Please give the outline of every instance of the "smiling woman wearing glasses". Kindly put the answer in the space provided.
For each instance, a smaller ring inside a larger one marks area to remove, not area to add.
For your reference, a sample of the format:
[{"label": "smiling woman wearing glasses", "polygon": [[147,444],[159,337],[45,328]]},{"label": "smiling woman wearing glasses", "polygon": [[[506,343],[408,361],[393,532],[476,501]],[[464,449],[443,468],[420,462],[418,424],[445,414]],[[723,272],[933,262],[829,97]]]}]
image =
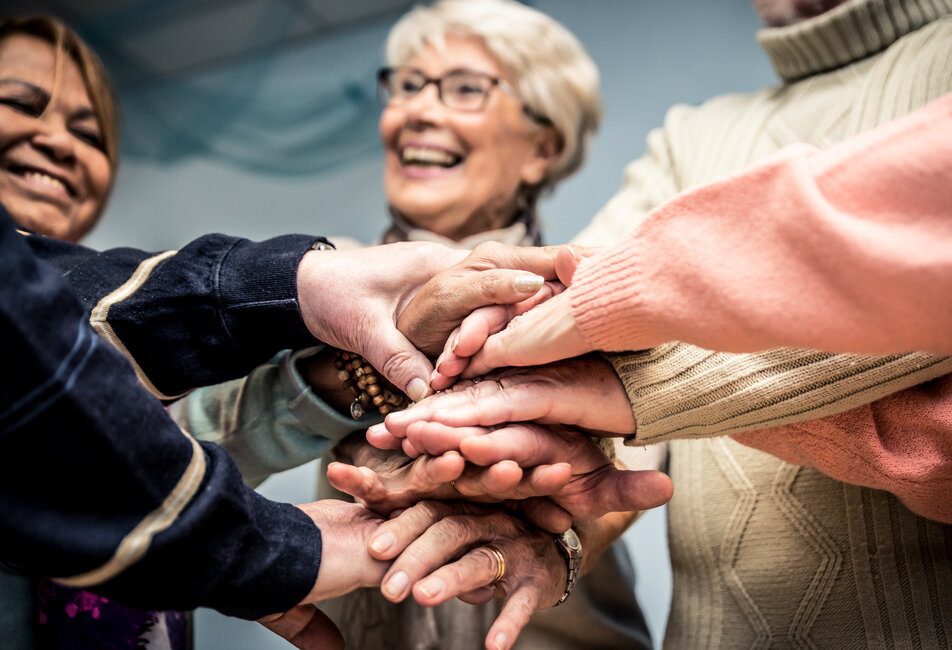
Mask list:
[{"label": "smiling woman wearing glasses", "polygon": [[[378,74],[378,92],[383,107],[379,127],[385,158],[383,182],[391,220],[382,242],[430,240],[466,249],[490,240],[512,245],[537,245],[542,241],[535,207],[540,196],[579,168],[601,117],[598,71],[577,38],[548,16],[513,0],[443,0],[413,9],[396,23],[386,41],[386,66]],[[381,589],[368,589],[320,605],[340,626],[349,648],[480,650],[485,647],[561,650],[592,647],[637,649],[650,647],[647,630],[633,594],[630,560],[623,544],[613,544],[636,513],[615,513],[577,526],[582,554],[567,558],[559,540],[503,508],[460,502],[464,495],[451,485],[444,498],[475,515],[464,518],[479,545],[447,540],[440,550],[443,563],[457,562],[467,586],[450,585],[420,606],[410,594],[416,580],[396,571]],[[366,417],[355,423],[345,407],[355,398],[344,394],[332,350],[326,349],[314,356],[298,353],[278,359],[237,384],[200,389],[170,408],[193,435],[218,427],[221,441],[238,453],[263,441],[273,450],[265,463],[253,461],[247,473],[262,481],[264,474],[305,462],[341,437],[329,435],[329,421],[343,413],[342,427],[355,432],[322,456],[322,469],[335,459],[360,464],[385,475],[392,486],[413,476],[401,451],[384,458],[365,441]],[[319,498],[342,497],[323,478]],[[258,417],[271,434],[246,433]],[[613,462],[598,448],[589,451],[608,467]],[[556,610],[545,611],[561,601],[574,586],[574,594]],[[576,584],[570,566],[587,574]],[[503,632],[496,619],[508,622]]]},{"label": "smiling woman wearing glasses", "polygon": [[[379,127],[385,155],[384,186],[392,222],[383,241],[432,240],[467,248],[491,240],[520,246],[541,243],[536,207],[538,198],[580,167],[601,114],[597,70],[576,37],[541,12],[509,0],[444,0],[409,12],[391,30],[386,47],[387,65],[378,72],[378,96],[383,107]],[[567,562],[551,535],[499,510],[486,509],[478,516],[462,518],[482,544],[447,553],[447,562],[457,561],[460,574],[477,584],[481,569],[496,569],[490,588],[428,608],[415,603],[410,585],[390,576],[381,590],[363,590],[321,606],[340,626],[349,647],[482,649],[496,643],[497,628],[486,637],[501,608],[520,603],[532,617],[514,644],[518,649],[650,648],[645,624],[632,593],[630,561],[622,544],[613,545],[625,515],[581,529],[584,576],[570,599],[555,610],[547,610],[566,592]],[[368,455],[344,443],[334,452],[353,462]],[[326,484],[318,494],[334,496]],[[387,473],[386,466],[371,464],[378,472]],[[447,599],[436,596],[427,605]]]},{"label": "smiling woman wearing glasses", "polygon": [[467,246],[466,238],[500,239],[508,243],[537,243],[539,239],[535,208],[539,195],[579,168],[600,118],[597,70],[575,37],[548,16],[516,2],[473,2],[449,0],[411,11],[392,28],[386,50],[388,66],[378,73],[378,93],[384,107],[379,128],[385,151],[384,187],[395,223],[385,241],[405,238],[409,230],[421,229]]}]

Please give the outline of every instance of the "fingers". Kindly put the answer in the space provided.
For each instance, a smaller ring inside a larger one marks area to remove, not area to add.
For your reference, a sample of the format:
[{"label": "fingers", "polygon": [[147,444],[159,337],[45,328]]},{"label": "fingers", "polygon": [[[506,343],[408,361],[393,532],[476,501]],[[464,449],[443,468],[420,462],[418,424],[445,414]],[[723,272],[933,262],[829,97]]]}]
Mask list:
[{"label": "fingers", "polygon": [[487,546],[478,546],[464,555],[458,560],[440,567],[415,584],[412,589],[413,596],[421,605],[428,606],[438,605],[458,595],[480,591],[488,586],[494,586],[505,577],[506,563],[501,551],[493,550]]},{"label": "fingers", "polygon": [[[479,465],[488,465],[506,459],[512,460],[522,467],[531,467],[561,463],[570,463],[578,473],[583,467],[583,460],[592,460],[592,453],[594,445],[586,435],[562,429],[543,427],[526,423],[516,423],[496,429],[484,435],[463,437],[459,442],[459,450],[466,459]],[[600,455],[596,462],[600,463],[605,459]]]},{"label": "fingers", "polygon": [[533,294],[544,285],[544,277],[522,271],[506,269],[475,270],[455,267],[448,271],[438,274],[420,289],[399,316],[397,326],[419,349],[430,355],[436,355],[442,350],[449,335],[465,317],[477,309],[486,305],[516,303]]},{"label": "fingers", "polygon": [[574,274],[582,260],[586,258],[594,255],[603,250],[601,247],[585,247],[573,245],[564,247],[562,250],[557,251],[555,261],[555,265],[558,278],[565,286],[571,285],[574,278]]},{"label": "fingers", "polygon": [[[673,494],[673,483],[666,474],[653,470],[642,470],[636,471],[612,469],[599,475],[587,486],[584,495],[584,502],[578,498],[572,499],[572,505],[568,507],[576,519],[591,520],[610,512],[644,511],[658,507],[668,502]],[[556,497],[557,501],[565,505]]]},{"label": "fingers", "polygon": [[430,391],[428,380],[434,370],[428,358],[398,331],[385,326],[378,329],[373,340],[361,354],[390,382],[402,390],[415,402],[424,398]]},{"label": "fingers", "polygon": [[515,642],[522,629],[526,626],[532,613],[539,608],[539,594],[537,590],[526,587],[517,590],[508,598],[499,615],[487,634],[486,645],[490,650],[509,650]]},{"label": "fingers", "polygon": [[519,269],[542,276],[549,280],[556,279],[555,264],[556,257],[561,249],[568,248],[564,246],[529,247],[515,246],[509,246],[493,242],[486,242],[478,246],[461,262],[461,266],[474,269],[498,268]]},{"label": "fingers", "polygon": [[394,558],[433,524],[444,517],[461,511],[462,505],[458,502],[422,501],[401,512],[399,516],[381,524],[368,541],[371,556],[381,560],[389,560]]},{"label": "fingers", "polygon": [[305,604],[293,608],[282,614],[263,618],[259,622],[265,627],[288,641],[293,645],[304,650],[343,650],[345,646],[343,637],[339,630],[325,613],[313,605]]},{"label": "fingers", "polygon": [[594,349],[581,333],[572,315],[570,291],[566,291],[543,303],[512,320],[506,329],[488,338],[483,346],[472,358],[463,376],[470,377],[485,374],[496,368],[510,366],[525,366],[540,365],[554,361],[578,356]]},{"label": "fingers", "polygon": [[528,521],[539,527],[552,533],[562,533],[572,526],[573,520],[572,514],[549,499],[543,498],[531,498],[518,502],[520,510]]},{"label": "fingers", "polygon": [[459,479],[465,468],[465,462],[457,453],[453,452],[434,457],[428,456],[421,457],[395,471],[382,469],[384,476],[369,467],[357,467],[343,463],[330,463],[327,468],[328,481],[337,489],[358,498],[369,508],[382,514],[388,514],[394,509],[411,505],[423,499],[453,499],[459,496],[457,490],[449,486],[449,482]]}]

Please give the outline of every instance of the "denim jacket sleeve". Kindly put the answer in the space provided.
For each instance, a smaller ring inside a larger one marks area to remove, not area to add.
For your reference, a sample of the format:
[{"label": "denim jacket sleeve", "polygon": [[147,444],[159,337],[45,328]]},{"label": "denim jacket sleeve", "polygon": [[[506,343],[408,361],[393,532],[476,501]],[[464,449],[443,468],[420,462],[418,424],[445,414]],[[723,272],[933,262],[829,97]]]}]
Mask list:
[{"label": "denim jacket sleeve", "polygon": [[[307,335],[296,309],[289,273],[311,239],[301,238],[263,247],[218,236],[159,261],[136,289],[119,296],[103,319],[118,336],[119,345],[107,345],[89,324],[90,314],[105,296],[126,285],[151,255],[129,250],[101,254],[18,234],[0,206],[0,336],[4,360],[0,400],[0,563],[23,574],[54,577],[74,586],[90,588],[138,607],[185,609],[202,605],[248,619],[287,609],[305,596],[316,580],[321,554],[321,533],[307,516],[293,506],[270,502],[243,485],[235,465],[220,447],[195,441],[173,423],[160,402],[143,390],[135,374],[137,368],[164,391],[185,390],[200,380],[244,372],[289,343],[300,343]],[[269,300],[263,278],[241,278],[241,265],[253,276],[270,268],[278,296]],[[36,257],[35,251],[57,264],[59,272]],[[263,341],[266,325],[277,343]],[[132,364],[115,348],[129,351]]]}]

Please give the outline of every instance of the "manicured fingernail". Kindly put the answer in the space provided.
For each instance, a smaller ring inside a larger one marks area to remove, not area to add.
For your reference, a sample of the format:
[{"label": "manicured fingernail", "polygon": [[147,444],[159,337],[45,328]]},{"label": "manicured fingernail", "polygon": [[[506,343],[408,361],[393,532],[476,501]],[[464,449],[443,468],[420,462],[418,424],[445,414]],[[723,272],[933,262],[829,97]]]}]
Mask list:
[{"label": "manicured fingernail", "polygon": [[445,588],[444,582],[438,578],[433,578],[419,584],[419,590],[428,598],[434,598],[439,596]]},{"label": "manicured fingernail", "polygon": [[493,643],[496,650],[508,650],[508,636],[503,632],[499,632],[494,638]]},{"label": "manicured fingernail", "polygon": [[454,354],[455,354],[457,346],[458,346],[460,338],[460,334],[458,332],[454,337],[453,341],[450,347],[450,352]]},{"label": "manicured fingernail", "polygon": [[397,572],[387,580],[382,589],[384,594],[391,598],[398,598],[404,591],[408,583],[408,578],[406,574],[402,572]]},{"label": "manicured fingernail", "polygon": [[517,276],[514,281],[514,287],[516,291],[523,292],[534,292],[539,290],[542,286],[544,282],[544,278],[537,275],[528,274]]},{"label": "manicured fingernail", "polygon": [[427,384],[422,378],[413,378],[408,384],[405,391],[412,401],[417,402],[423,399],[427,393]]},{"label": "manicured fingernail", "polygon": [[378,553],[382,553],[388,550],[395,542],[395,536],[389,532],[385,532],[375,537],[371,543],[370,546],[372,550]]}]

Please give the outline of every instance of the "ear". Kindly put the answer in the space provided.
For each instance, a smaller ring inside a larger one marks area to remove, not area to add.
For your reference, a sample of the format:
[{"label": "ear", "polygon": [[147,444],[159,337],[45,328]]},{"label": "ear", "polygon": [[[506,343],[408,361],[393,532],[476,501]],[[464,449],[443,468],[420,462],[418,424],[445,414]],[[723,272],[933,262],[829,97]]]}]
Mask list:
[{"label": "ear", "polygon": [[542,181],[551,167],[556,161],[563,148],[562,136],[552,127],[543,127],[535,134],[533,147],[522,167],[520,178],[525,185],[536,185]]}]

